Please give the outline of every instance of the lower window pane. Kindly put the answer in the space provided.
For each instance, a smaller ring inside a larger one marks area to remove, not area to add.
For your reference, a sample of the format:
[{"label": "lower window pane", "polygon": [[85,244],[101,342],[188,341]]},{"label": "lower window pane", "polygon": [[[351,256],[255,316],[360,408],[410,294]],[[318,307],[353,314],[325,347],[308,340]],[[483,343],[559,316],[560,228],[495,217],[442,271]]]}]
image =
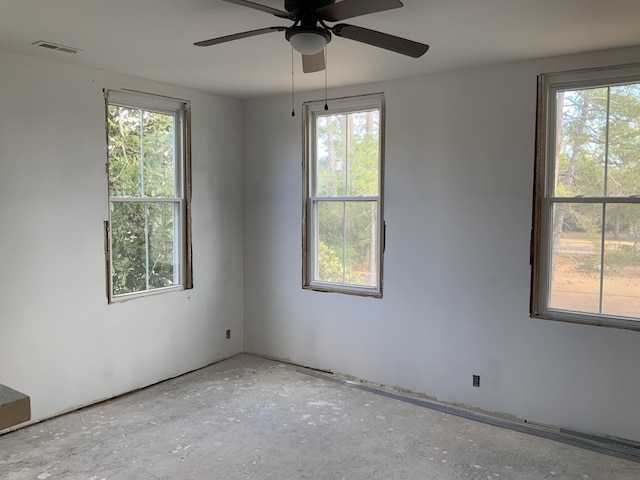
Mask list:
[{"label": "lower window pane", "polygon": [[606,213],[606,229],[604,257],[602,313],[610,315],[640,318],[640,256],[640,205],[607,204]]},{"label": "lower window pane", "polygon": [[600,292],[602,204],[579,204],[562,203],[553,205],[553,218],[552,255],[549,303],[549,308],[589,313],[600,314]]},{"label": "lower window pane", "polygon": [[179,283],[178,269],[175,260],[175,230],[174,221],[176,204],[163,202],[153,203],[129,202],[112,202],[111,207],[111,234],[112,250],[111,254],[112,270],[112,292],[114,296],[171,286]]},{"label": "lower window pane", "polygon": [[349,201],[318,201],[317,206],[317,232],[316,239],[317,251],[315,280],[325,282],[358,286],[377,287],[378,258],[377,233],[377,202]]},{"label": "lower window pane", "polygon": [[344,227],[344,202],[322,201],[317,203],[316,248],[317,252],[316,267],[316,276],[315,280],[334,283],[344,283]]},{"label": "lower window pane", "polygon": [[113,295],[118,295],[146,290],[146,249],[145,226],[145,209],[143,203],[136,203],[114,202],[111,206],[111,217],[110,222],[112,245],[111,259],[112,265],[112,287]]},{"label": "lower window pane", "polygon": [[377,202],[347,202],[346,207],[346,256],[345,275],[347,284],[375,287],[377,276],[377,247],[376,243],[377,229]]},{"label": "lower window pane", "polygon": [[161,288],[174,285],[179,283],[178,272],[174,267],[175,263],[174,258],[174,242],[175,236],[174,215],[176,204],[172,203],[150,203],[148,206],[148,226],[149,260],[148,270],[149,280],[149,289]]}]

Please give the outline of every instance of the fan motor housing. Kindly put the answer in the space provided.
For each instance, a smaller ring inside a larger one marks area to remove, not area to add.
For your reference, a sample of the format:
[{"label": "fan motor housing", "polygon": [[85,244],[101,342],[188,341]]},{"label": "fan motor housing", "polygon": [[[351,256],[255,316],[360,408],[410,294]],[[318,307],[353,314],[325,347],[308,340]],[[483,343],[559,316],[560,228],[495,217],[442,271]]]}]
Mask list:
[{"label": "fan motor housing", "polygon": [[296,14],[305,11],[314,11],[325,6],[335,3],[335,0],[313,0],[309,1],[303,0],[285,0],[285,10],[290,13]]}]

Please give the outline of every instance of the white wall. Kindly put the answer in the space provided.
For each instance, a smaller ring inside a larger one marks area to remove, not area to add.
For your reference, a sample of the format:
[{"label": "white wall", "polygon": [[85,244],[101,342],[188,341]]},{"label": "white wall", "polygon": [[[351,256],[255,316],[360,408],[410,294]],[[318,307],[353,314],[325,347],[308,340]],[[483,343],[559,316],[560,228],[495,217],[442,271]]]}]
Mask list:
[{"label": "white wall", "polygon": [[[387,102],[385,295],[379,300],[301,290],[301,117],[290,118],[290,96],[250,100],[242,107],[239,101],[94,70],[0,52],[0,382],[31,395],[34,419],[39,419],[180,374],[244,350],[261,353],[427,394],[445,400],[592,433],[609,434],[640,441],[640,381],[640,333],[530,319],[528,315],[529,277],[528,257],[534,144],[536,75],[541,72],[636,61],[640,48],[506,65],[330,91],[332,97],[384,91]],[[102,222],[108,216],[102,88],[130,88],[192,100],[194,185],[193,218],[195,289],[112,305],[105,303]],[[298,95],[297,101],[322,98],[322,92]],[[473,373],[482,375],[481,389],[470,386]],[[232,329],[232,340],[224,340],[225,329]]]},{"label": "white wall", "polygon": [[[0,382],[32,396],[32,419],[39,419],[165,379],[242,351],[242,195],[241,102],[95,70],[0,52]],[[192,101],[194,289],[106,305],[102,225],[108,216],[103,88],[128,88],[188,99]],[[225,340],[225,329],[232,329],[232,340]]]},{"label": "white wall", "polygon": [[[387,105],[386,189],[385,212],[388,227],[385,260],[384,296],[382,300],[306,291],[301,289],[301,117],[290,118],[290,96],[245,101],[244,224],[245,350],[347,374],[378,383],[424,393],[443,400],[590,433],[607,434],[640,441],[640,381],[640,332],[569,324],[528,318],[529,264],[537,73],[637,61],[640,48],[587,55],[534,61],[432,75],[412,79],[330,91],[330,97],[384,91]],[[298,95],[298,101],[322,98],[322,92]],[[481,388],[472,388],[472,374],[481,374]]]}]

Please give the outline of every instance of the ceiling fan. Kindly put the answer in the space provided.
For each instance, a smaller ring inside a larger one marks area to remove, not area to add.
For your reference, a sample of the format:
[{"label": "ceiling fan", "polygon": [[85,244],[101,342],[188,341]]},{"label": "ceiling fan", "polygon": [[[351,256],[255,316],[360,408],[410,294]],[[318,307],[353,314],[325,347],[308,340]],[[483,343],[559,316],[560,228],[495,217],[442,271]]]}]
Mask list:
[{"label": "ceiling fan", "polygon": [[204,47],[277,31],[284,31],[286,38],[295,50],[302,54],[303,72],[308,73],[325,70],[324,48],[334,35],[374,46],[412,57],[417,58],[427,52],[429,46],[421,43],[361,27],[342,23],[329,26],[327,22],[332,23],[359,16],[404,7],[399,0],[322,0],[284,0],[284,11],[246,0],[221,0],[268,13],[280,18],[295,22],[289,26],[275,26],[248,31],[197,42],[193,45]]}]

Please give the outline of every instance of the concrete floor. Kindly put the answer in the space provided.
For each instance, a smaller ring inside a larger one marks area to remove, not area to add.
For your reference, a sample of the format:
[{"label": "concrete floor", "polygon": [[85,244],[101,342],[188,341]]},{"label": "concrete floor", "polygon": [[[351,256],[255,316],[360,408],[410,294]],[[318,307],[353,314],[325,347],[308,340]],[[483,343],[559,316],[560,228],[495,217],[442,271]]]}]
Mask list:
[{"label": "concrete floor", "polygon": [[119,479],[332,479],[439,479],[523,480],[532,479],[640,479],[640,464],[450,415],[299,373],[294,367],[248,355],[241,355],[209,367],[105,403],[0,436],[0,476],[3,480],[38,479],[114,480]]}]

